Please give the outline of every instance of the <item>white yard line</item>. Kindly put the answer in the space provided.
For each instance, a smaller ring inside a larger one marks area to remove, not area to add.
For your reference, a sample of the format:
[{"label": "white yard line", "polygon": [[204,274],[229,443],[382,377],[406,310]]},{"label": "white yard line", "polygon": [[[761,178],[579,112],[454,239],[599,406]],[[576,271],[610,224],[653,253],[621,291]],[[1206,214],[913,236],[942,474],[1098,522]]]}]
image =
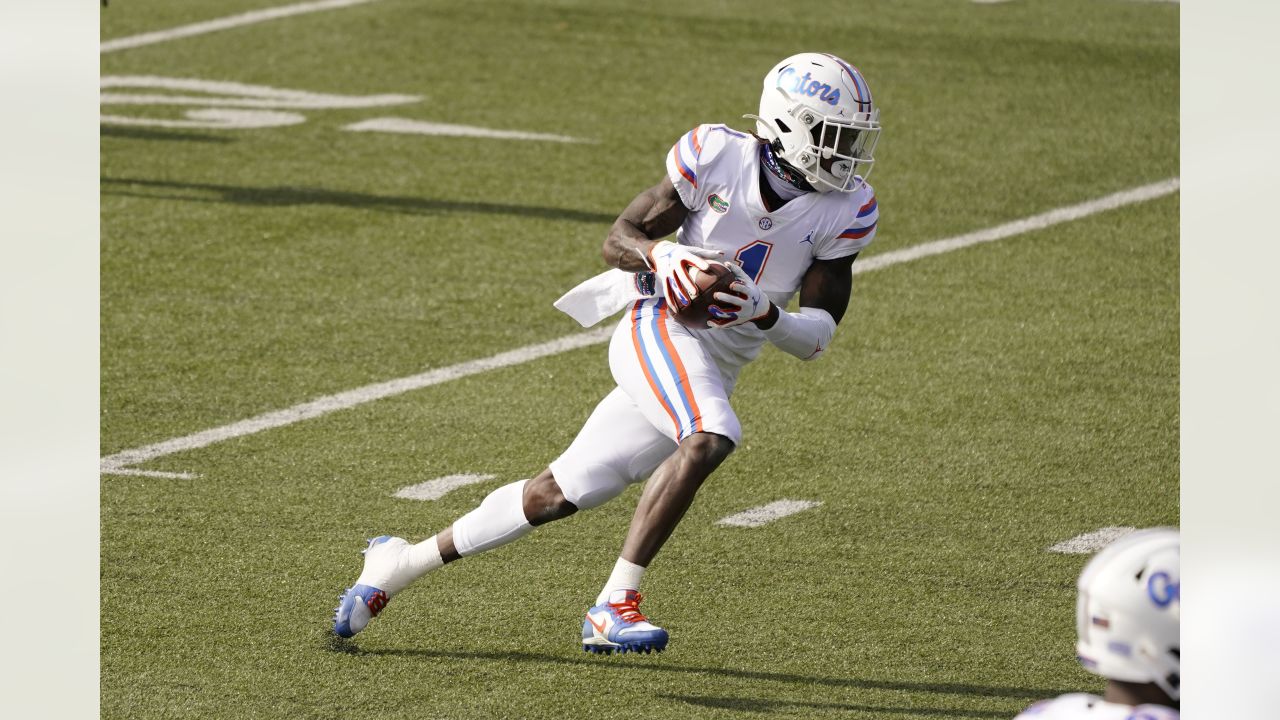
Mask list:
[{"label": "white yard line", "polygon": [[[138,76],[105,76],[100,79],[100,104],[105,105],[151,105],[233,107],[284,109],[350,109],[383,107],[418,102],[422,96],[395,94],[369,95],[361,96],[321,93],[226,81],[142,75]],[[119,92],[123,89],[148,89],[201,93],[197,95],[181,95],[165,93]]]},{"label": "white yard line", "polygon": [[105,469],[101,471],[108,474],[177,479],[195,479],[199,477],[198,474],[178,472],[147,470],[131,468],[117,468],[109,470]]},{"label": "white yard line", "polygon": [[100,123],[104,125],[177,128],[240,129],[278,127],[300,124],[306,121],[306,117],[295,113],[259,110],[244,110],[213,108],[186,111],[186,119],[178,120],[169,120],[154,118],[142,118],[112,115],[99,115]]},{"label": "white yard line", "polygon": [[377,132],[494,139],[507,139],[572,143],[592,142],[568,136],[510,130],[499,130],[489,128],[387,117],[370,119],[344,126],[343,130],[361,132]]},{"label": "white yard line", "polygon": [[320,0],[315,2],[306,2],[254,11],[154,32],[113,39],[100,43],[100,54],[164,42],[287,17],[369,3],[377,0]]},{"label": "white yard line", "polygon": [[752,508],[723,518],[717,521],[717,525],[725,526],[754,528],[803,511],[821,505],[820,501],[797,500],[783,499],[761,506]]},{"label": "white yard line", "polygon": [[941,240],[916,245],[856,261],[854,267],[855,274],[949,252],[974,245],[1002,239],[1076,220],[1109,210],[1161,197],[1177,191],[1179,187],[1179,178],[1172,178],[1164,181],[1134,188],[1078,204],[1064,207],[1026,218],[979,231]]},{"label": "white yard line", "polygon": [[1090,554],[1100,550],[1107,545],[1135,531],[1135,527],[1121,526],[1104,527],[1094,531],[1082,534],[1055,544],[1047,549],[1051,552],[1069,554]]},{"label": "white yard line", "polygon": [[606,341],[612,332],[612,328],[604,327],[480,359],[432,370],[419,374],[370,385],[323,397],[282,410],[270,412],[237,422],[158,443],[124,451],[100,459],[102,472],[111,473],[155,458],[198,448],[317,417],[336,411],[496,369],[522,364],[533,360]]},{"label": "white yard line", "polygon": [[[295,423],[398,394],[606,342],[613,328],[606,326],[543,343],[527,346],[488,357],[322,397],[291,407],[215,428],[120,452],[101,459],[101,472],[111,474],[156,458]],[[1040,229],[1174,193],[1179,187],[1178,177],[1135,188],[980,231],[914,246],[860,260],[853,265],[855,275]]]},{"label": "white yard line", "polygon": [[426,501],[432,501],[437,500],[453,490],[463,487],[493,480],[497,476],[484,474],[460,474],[442,477],[403,488],[393,494],[393,497],[407,499]]}]

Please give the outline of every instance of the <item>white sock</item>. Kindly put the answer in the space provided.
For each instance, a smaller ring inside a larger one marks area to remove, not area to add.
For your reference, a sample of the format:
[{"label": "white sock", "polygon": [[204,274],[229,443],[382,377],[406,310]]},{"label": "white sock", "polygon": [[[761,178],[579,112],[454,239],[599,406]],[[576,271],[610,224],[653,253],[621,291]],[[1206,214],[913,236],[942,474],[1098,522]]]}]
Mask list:
[{"label": "white sock", "polygon": [[414,580],[429,572],[443,567],[444,563],[438,545],[437,535],[410,546],[404,552],[402,562]]},{"label": "white sock", "polygon": [[610,600],[610,596],[614,591],[623,590],[638,590],[640,582],[645,572],[646,568],[619,557],[609,578],[597,599],[595,605],[601,605]]},{"label": "white sock", "polygon": [[461,556],[471,556],[504,545],[528,534],[533,528],[525,516],[523,509],[523,490],[527,480],[521,480],[499,488],[488,495],[479,506],[453,523],[453,537],[455,548]]}]

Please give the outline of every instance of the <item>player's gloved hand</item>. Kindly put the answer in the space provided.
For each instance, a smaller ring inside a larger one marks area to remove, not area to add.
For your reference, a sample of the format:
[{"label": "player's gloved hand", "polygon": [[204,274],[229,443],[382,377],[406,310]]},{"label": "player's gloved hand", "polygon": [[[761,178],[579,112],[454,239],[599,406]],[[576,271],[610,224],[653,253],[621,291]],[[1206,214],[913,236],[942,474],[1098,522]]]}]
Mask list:
[{"label": "player's gloved hand", "polygon": [[668,241],[660,241],[653,246],[649,254],[650,263],[666,301],[674,307],[685,307],[696,294],[697,290],[688,274],[688,267],[696,267],[704,271],[709,271],[708,259],[716,259],[722,256],[722,252],[683,245]]},{"label": "player's gloved hand", "polygon": [[736,281],[730,285],[731,293],[718,292],[713,295],[714,303],[709,308],[712,318],[708,323],[709,328],[722,328],[735,326],[761,318],[768,314],[772,302],[765,294],[737,263],[729,262],[727,265],[736,276]]}]

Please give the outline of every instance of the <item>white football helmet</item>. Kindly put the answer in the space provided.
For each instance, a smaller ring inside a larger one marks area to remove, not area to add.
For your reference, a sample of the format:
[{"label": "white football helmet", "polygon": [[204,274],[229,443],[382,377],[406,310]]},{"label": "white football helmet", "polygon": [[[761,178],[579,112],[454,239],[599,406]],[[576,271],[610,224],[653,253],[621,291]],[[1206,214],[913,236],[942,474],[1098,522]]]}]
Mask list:
[{"label": "white football helmet", "polygon": [[1078,632],[1077,656],[1086,669],[1106,678],[1130,682],[1156,684],[1173,700],[1179,699],[1180,647],[1180,542],[1178,530],[1168,528],[1153,528],[1132,533],[1108,545],[1086,566],[1078,582],[1077,628]]},{"label": "white football helmet", "polygon": [[783,59],[764,78],[759,114],[744,116],[757,121],[757,134],[773,144],[777,155],[803,174],[808,182],[819,192],[851,192],[859,189],[872,168],[874,148],[880,132],[879,111],[874,105],[869,87],[858,70],[834,55],[818,53],[802,53]]}]

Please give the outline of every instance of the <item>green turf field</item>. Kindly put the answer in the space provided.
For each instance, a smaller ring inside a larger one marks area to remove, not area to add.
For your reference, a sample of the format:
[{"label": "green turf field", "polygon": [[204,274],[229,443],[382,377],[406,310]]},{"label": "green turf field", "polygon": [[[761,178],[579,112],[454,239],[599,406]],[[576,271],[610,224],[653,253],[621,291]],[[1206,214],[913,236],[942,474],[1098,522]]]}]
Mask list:
[{"label": "green turf field", "polygon": [[[802,363],[771,348],[744,373],[733,400],[746,428],[743,446],[710,481],[646,577],[646,611],[673,636],[662,656],[587,657],[578,644],[582,612],[610,571],[639,491],[539,531],[517,544],[452,565],[404,593],[353,643],[330,639],[336,594],[357,575],[364,538],[388,532],[418,540],[438,531],[500,484],[535,474],[564,447],[611,382],[603,344],[577,349],[144,462],[135,468],[197,477],[102,475],[102,713],[104,717],[441,718],[700,717],[1009,718],[1037,698],[1102,685],[1074,664],[1074,582],[1085,558],[1045,552],[1050,544],[1103,526],[1178,524],[1178,198],[1175,194],[1015,237],[859,275],[837,342],[819,363]],[[1178,5],[1108,0],[981,4],[949,0],[782,4],[758,2],[436,2],[382,0],[102,54],[102,76],[188,78],[345,96],[412,95],[422,99],[387,107],[294,109],[306,122],[258,129],[102,125],[102,454],[106,456],[211,429],[308,400],[581,333],[550,301],[603,267],[598,249],[611,220],[639,190],[659,180],[669,145],[701,121],[749,129],[763,75],[778,59],[802,50],[833,51],[860,66],[875,93],[884,125],[874,176],[882,222],[866,257],[992,226],[1178,175]],[[285,0],[125,1],[102,9],[102,39],[110,40],[265,8]],[[575,137],[577,144],[349,131],[345,125],[385,117]],[[818,500],[823,505],[756,529],[719,527],[717,518],[782,498]],[[459,472],[496,476],[428,503],[391,497],[400,487]],[[196,106],[105,104],[103,114],[172,122]]]}]

